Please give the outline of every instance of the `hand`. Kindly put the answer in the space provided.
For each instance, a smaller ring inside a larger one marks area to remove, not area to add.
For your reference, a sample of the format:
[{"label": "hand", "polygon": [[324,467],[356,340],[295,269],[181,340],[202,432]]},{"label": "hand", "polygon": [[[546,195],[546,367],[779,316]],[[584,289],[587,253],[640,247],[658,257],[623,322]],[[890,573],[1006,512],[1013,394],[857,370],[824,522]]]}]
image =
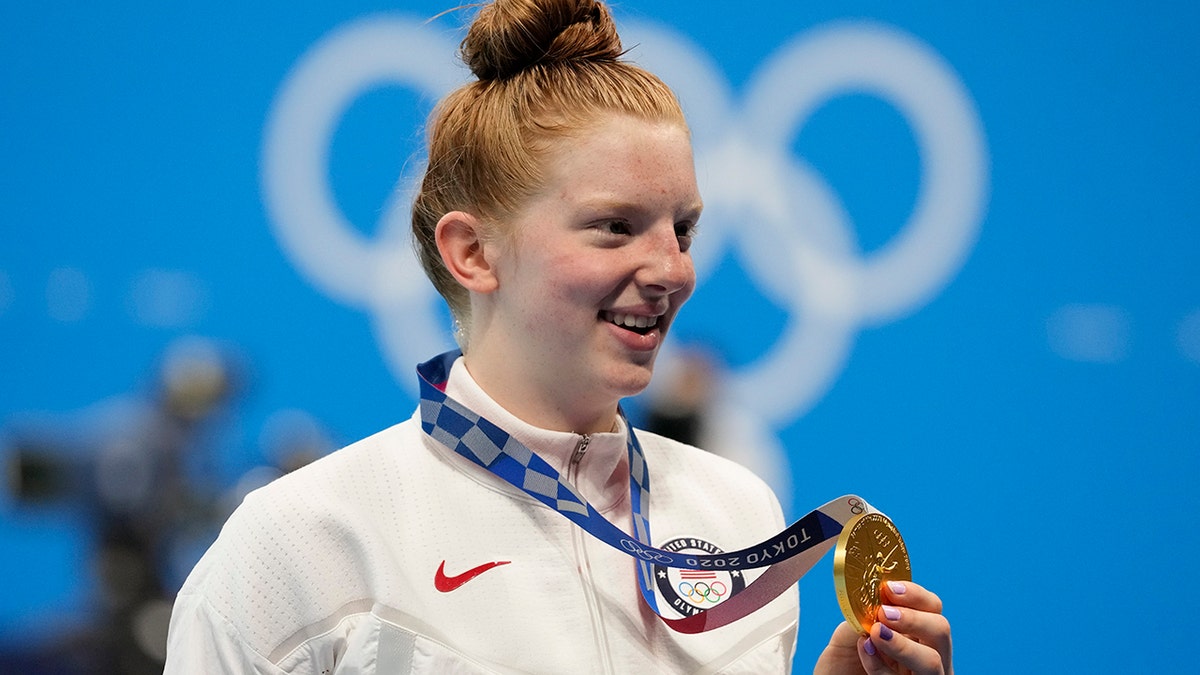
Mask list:
[{"label": "hand", "polygon": [[814,673],[883,675],[887,674],[952,675],[952,648],[949,622],[941,613],[943,604],[935,594],[912,582],[889,582],[881,585],[881,599],[884,605],[879,609],[869,637],[860,636],[844,622],[838,626],[814,668]]}]

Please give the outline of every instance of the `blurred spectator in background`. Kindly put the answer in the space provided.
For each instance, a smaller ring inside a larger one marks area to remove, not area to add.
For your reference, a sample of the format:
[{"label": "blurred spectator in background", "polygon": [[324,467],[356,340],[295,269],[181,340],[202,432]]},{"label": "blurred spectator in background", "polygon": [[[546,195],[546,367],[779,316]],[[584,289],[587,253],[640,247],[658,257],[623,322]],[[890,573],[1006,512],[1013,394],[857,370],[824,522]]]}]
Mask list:
[{"label": "blurred spectator in background", "polygon": [[770,485],[786,510],[792,498],[791,471],[788,464],[787,451],[780,442],[777,434],[757,415],[730,396],[725,361],[716,350],[700,343],[681,344],[660,356],[653,383],[641,396],[645,429],[678,441],[702,448],[736,462],[748,468]]},{"label": "blurred spectator in background", "polygon": [[659,366],[659,381],[664,383],[660,386],[653,385],[647,393],[645,429],[687,444],[699,447],[709,447],[706,443],[709,420],[717,378],[715,358],[706,350],[693,344],[676,349]]},{"label": "blurred spectator in background", "polygon": [[85,514],[96,532],[91,565],[96,583],[87,618],[75,632],[52,644],[24,646],[21,653],[0,654],[0,672],[140,675],[162,672],[171,603],[183,576],[216,535],[219,526],[247,492],[331,450],[333,443],[311,416],[296,410],[275,414],[262,433],[265,456],[275,465],[251,469],[230,489],[222,486],[213,462],[221,443],[228,443],[231,405],[245,384],[246,369],[233,350],[206,339],[191,337],[174,342],[164,353],[149,393],[117,396],[70,415],[22,415],[5,429],[8,487],[18,509],[67,504]]}]

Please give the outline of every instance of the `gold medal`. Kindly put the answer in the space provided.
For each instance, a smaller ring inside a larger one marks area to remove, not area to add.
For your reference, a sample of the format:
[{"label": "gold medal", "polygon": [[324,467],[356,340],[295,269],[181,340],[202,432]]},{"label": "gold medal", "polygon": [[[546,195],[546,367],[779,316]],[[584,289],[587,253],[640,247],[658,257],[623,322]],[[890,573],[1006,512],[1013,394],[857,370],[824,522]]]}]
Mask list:
[{"label": "gold medal", "polygon": [[892,521],[880,513],[866,513],[854,517],[845,524],[836,545],[833,567],[835,588],[840,607],[849,625],[861,634],[866,635],[875,621],[880,602],[880,585],[887,580],[911,581],[911,565],[904,542]]}]

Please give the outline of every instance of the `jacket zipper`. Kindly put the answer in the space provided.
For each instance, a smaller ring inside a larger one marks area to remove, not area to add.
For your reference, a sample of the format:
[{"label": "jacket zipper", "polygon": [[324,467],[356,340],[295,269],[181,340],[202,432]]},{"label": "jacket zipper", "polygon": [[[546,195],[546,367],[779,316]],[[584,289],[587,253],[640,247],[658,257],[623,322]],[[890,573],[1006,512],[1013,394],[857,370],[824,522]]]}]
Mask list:
[{"label": "jacket zipper", "polygon": [[[611,675],[614,671],[603,617],[600,611],[586,548],[586,540],[590,536],[579,527],[573,527],[571,530],[585,596],[594,629],[593,633],[603,672]],[[591,440],[590,435],[582,435],[570,459],[568,466],[568,480],[573,484],[577,483],[580,465],[586,453]]]}]

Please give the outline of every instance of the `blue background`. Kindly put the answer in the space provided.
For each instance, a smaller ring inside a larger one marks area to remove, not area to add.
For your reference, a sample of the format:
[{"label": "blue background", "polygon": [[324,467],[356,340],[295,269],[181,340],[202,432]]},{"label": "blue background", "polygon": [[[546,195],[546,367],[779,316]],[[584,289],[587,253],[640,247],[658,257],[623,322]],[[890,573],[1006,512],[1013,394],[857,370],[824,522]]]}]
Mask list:
[{"label": "blue background", "polygon": [[[953,69],[979,110],[990,163],[989,196],[977,243],[943,291],[908,315],[858,332],[847,364],[824,396],[778,431],[793,467],[793,517],[844,491],[860,493],[887,510],[906,534],[917,578],[941,594],[955,630],[956,666],[963,672],[1181,672],[1190,664],[1187,601],[1200,544],[1196,479],[1200,465],[1200,302],[1197,170],[1200,150],[1200,61],[1194,53],[1200,11],[1185,3],[985,3],[759,2],[731,11],[729,3],[645,1],[620,5],[617,18],[668,24],[707,51],[736,91],[770,55],[795,36],[833,21],[867,20],[897,28],[929,46]],[[446,8],[441,2],[258,3],[232,9],[192,3],[6,3],[0,17],[0,425],[48,418],[56,428],[87,427],[87,411],[99,402],[148,389],[159,354],[180,335],[204,335],[236,349],[250,376],[211,453],[206,479],[221,486],[266,460],[262,435],[267,418],[279,410],[300,409],[318,419],[341,445],[407,417],[414,401],[388,370],[365,312],[330,299],[293,267],[270,230],[260,193],[259,162],[264,122],[280,85],[301,55],[337,26],[379,11],[426,18]],[[815,167],[840,196],[864,252],[881,247],[903,225],[921,178],[914,142],[902,117],[879,99],[852,95],[830,101],[810,120],[790,151]],[[46,639],[87,615],[93,586],[86,521],[67,505],[29,509],[0,494],[0,642]],[[405,161],[414,153],[428,101],[400,89],[371,91],[346,113],[332,147],[330,176],[339,203],[364,236],[371,236]],[[734,367],[766,348],[787,316],[760,297],[731,259],[685,311],[718,340]],[[838,619],[827,562],[805,578],[798,669],[807,670]],[[139,308],[135,288],[149,276],[179,280],[186,303],[156,314]],[[1093,335],[1059,335],[1081,308]],[[737,308],[736,325],[713,328]]]}]

